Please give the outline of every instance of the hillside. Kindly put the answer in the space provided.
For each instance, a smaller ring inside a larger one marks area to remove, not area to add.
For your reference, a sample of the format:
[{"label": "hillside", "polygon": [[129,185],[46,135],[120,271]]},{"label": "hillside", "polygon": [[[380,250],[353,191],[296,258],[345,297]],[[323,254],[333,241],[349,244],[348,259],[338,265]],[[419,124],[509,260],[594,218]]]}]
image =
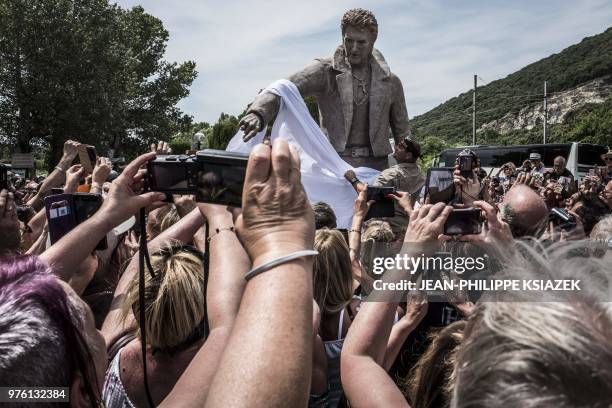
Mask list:
[{"label": "hillside", "polygon": [[[566,140],[570,137],[581,138],[571,140],[612,144],[612,109],[610,99],[610,75],[612,71],[612,28],[608,28],[605,32],[582,40],[558,53],[531,64],[504,78],[477,88],[477,144],[491,143],[500,144],[539,142],[542,138],[542,114],[543,82],[548,81],[550,128],[550,142]],[[453,98],[424,114],[414,117],[411,122],[413,133],[425,146],[427,152],[452,145],[465,144],[471,141],[472,125],[472,90]]]}]

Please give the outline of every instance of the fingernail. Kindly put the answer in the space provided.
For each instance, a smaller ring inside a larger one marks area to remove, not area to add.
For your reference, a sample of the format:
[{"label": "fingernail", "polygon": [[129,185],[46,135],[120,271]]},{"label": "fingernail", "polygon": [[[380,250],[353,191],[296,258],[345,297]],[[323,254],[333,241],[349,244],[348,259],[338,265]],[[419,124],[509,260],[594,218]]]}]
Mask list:
[{"label": "fingernail", "polygon": [[166,196],[165,193],[157,193],[155,197],[160,200],[165,200]]}]

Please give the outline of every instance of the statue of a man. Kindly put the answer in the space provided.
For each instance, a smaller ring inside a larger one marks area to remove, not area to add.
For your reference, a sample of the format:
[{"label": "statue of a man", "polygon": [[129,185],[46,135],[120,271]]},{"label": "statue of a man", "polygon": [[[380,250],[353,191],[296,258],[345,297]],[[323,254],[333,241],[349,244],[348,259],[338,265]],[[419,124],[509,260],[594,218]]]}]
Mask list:
[{"label": "statue of a man", "polygon": [[[392,151],[389,140],[391,130],[396,143],[410,135],[409,125],[402,84],[398,77],[391,72],[381,53],[373,48],[378,32],[377,22],[372,12],[362,9],[352,9],[344,14],[341,24],[343,43],[336,50],[332,58],[317,59],[303,69],[287,78],[295,84],[303,97],[314,96],[318,104],[321,128],[342,158],[355,167],[366,166],[381,170],[387,168],[387,155]],[[279,108],[279,97],[269,93],[262,93],[254,101],[240,122],[246,142],[273,119]]]}]

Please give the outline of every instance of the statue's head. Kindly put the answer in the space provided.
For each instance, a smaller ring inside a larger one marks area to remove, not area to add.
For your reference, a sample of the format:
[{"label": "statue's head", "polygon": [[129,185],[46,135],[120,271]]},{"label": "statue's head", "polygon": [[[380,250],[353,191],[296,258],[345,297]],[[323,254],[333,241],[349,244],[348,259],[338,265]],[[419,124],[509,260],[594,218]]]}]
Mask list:
[{"label": "statue's head", "polygon": [[367,63],[372,52],[373,46],[378,34],[378,25],[375,17],[372,12],[359,8],[348,10],[344,15],[341,22],[341,27],[343,39],[343,44],[346,57],[351,66],[358,66]]}]

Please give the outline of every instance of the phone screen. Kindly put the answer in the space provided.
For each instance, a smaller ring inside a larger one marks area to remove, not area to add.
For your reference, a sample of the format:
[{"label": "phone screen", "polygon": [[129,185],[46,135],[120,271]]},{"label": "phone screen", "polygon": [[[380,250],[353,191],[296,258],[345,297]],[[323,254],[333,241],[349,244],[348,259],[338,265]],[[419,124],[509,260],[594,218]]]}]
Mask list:
[{"label": "phone screen", "polygon": [[149,177],[151,190],[158,191],[184,193],[188,192],[190,183],[188,181],[190,177],[190,170],[187,163],[177,162],[150,162],[149,167],[150,176]]},{"label": "phone screen", "polygon": [[246,160],[243,165],[218,163],[203,163],[201,168],[197,174],[197,186],[196,201],[221,204],[237,207],[242,207],[242,196],[244,181],[246,173]]},{"label": "phone screen", "polygon": [[99,209],[101,205],[101,201],[99,197],[95,195],[74,195],[74,207],[76,216],[77,224],[79,224],[85,221],[95,214],[95,212]]},{"label": "phone screen", "polygon": [[444,234],[449,235],[455,235],[478,234],[481,232],[482,222],[480,216],[480,209],[454,209],[449,216],[444,226]]},{"label": "phone screen", "polygon": [[430,168],[427,173],[426,186],[426,196],[429,196],[429,203],[434,204],[440,202],[449,203],[452,199],[454,195],[453,173],[454,169],[452,168]]},{"label": "phone screen", "polygon": [[367,220],[373,218],[387,218],[395,216],[395,208],[393,199],[388,197],[388,195],[393,193],[397,190],[393,187],[384,187],[368,186],[366,193],[367,200],[375,200],[375,203],[372,205],[365,218]]},{"label": "phone screen", "polygon": [[[102,204],[102,197],[96,194],[75,194],[73,197],[76,225],[78,225],[85,221],[95,214]],[[103,250],[107,249],[107,241],[105,236],[96,246],[96,250]]]}]

